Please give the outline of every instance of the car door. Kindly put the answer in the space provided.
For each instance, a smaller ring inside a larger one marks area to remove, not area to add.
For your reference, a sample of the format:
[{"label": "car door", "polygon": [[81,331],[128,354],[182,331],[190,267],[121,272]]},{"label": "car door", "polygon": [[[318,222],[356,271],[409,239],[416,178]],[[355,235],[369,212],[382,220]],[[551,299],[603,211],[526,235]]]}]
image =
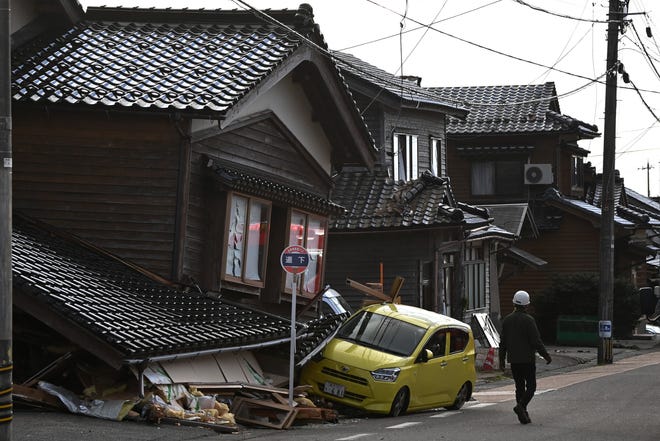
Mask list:
[{"label": "car door", "polygon": [[416,380],[414,389],[411,394],[411,407],[427,407],[431,405],[443,402],[449,399],[443,379],[445,376],[444,372],[447,366],[446,360],[448,348],[448,337],[446,328],[443,328],[433,333],[420,352],[423,358],[423,351],[429,349],[433,353],[433,357],[425,361],[420,356],[416,362]]},{"label": "car door", "polygon": [[456,327],[450,327],[447,334],[448,338],[448,353],[445,358],[446,364],[444,370],[447,391],[446,392],[452,403],[459,390],[464,383],[472,378],[470,373],[474,371],[474,355],[471,350],[470,339],[470,335],[467,330]]}]

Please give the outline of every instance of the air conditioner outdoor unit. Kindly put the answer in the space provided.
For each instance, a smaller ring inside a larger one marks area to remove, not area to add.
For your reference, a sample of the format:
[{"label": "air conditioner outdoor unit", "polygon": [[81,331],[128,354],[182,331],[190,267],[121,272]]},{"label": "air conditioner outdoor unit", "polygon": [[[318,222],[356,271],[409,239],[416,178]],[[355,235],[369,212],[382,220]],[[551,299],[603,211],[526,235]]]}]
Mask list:
[{"label": "air conditioner outdoor unit", "polygon": [[530,185],[553,184],[552,164],[524,164],[524,184]]}]

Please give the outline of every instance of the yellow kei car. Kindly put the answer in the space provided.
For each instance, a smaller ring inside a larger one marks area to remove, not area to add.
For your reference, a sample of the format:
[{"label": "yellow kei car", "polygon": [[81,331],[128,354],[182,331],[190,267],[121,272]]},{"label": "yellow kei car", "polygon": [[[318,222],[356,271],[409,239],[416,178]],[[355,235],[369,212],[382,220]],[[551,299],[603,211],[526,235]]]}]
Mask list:
[{"label": "yellow kei car", "polygon": [[333,401],[369,412],[397,416],[406,412],[439,407],[458,409],[470,399],[476,379],[474,338],[469,325],[449,317],[416,307],[390,303],[384,303],[363,307],[346,321],[320,354],[306,364],[301,371],[300,384],[311,385],[314,393]]}]

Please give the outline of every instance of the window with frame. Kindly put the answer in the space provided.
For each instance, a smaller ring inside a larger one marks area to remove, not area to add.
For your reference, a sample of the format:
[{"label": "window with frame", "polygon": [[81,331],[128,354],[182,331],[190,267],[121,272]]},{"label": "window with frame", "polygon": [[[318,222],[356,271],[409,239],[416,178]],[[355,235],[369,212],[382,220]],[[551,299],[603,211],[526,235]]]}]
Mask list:
[{"label": "window with frame", "polygon": [[474,310],[486,307],[486,263],[484,257],[484,252],[483,245],[470,243],[466,246],[464,263],[465,291],[467,298],[467,310]]},{"label": "window with frame", "polygon": [[519,195],[523,194],[524,188],[524,181],[523,176],[524,168],[522,160],[490,160],[485,161],[474,161],[472,164],[471,183],[472,195],[478,196],[495,195],[507,196],[508,195]]},{"label": "window with frame", "polygon": [[452,354],[462,352],[465,350],[469,342],[469,334],[465,330],[454,328],[449,329],[450,339],[450,347],[449,351],[451,355]]},{"label": "window with frame", "polygon": [[[298,294],[306,297],[310,297],[316,294],[321,288],[323,269],[324,263],[325,239],[328,227],[328,222],[326,218],[299,211],[293,210],[291,212],[288,246],[295,245],[303,246],[308,251],[309,259],[309,264],[307,270],[302,274],[298,283]],[[285,292],[291,293],[292,289],[293,275],[287,272],[285,282]]]},{"label": "window with frame", "polygon": [[579,156],[573,155],[572,158],[571,181],[571,187],[575,189],[576,188],[583,188],[584,184],[584,175],[583,158]]},{"label": "window with frame", "polygon": [[418,157],[417,136],[398,133],[394,133],[393,138],[393,163],[394,179],[406,181],[418,178]]},{"label": "window with frame", "polygon": [[271,205],[269,201],[231,193],[228,199],[228,206],[225,261],[224,270],[222,279],[260,287],[264,287],[267,255],[267,248],[270,230],[270,223]]},{"label": "window with frame", "polygon": [[440,138],[431,137],[430,144],[430,168],[432,173],[436,176],[446,176],[446,152],[444,148],[444,140]]}]

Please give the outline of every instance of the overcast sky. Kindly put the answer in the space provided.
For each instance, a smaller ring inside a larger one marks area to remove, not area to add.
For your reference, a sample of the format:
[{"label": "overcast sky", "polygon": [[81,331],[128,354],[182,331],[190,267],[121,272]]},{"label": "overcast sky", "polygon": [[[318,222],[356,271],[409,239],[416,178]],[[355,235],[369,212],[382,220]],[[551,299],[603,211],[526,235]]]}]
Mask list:
[{"label": "overcast sky", "polygon": [[[122,6],[223,9],[244,9],[246,4],[259,9],[297,9],[300,3],[312,4],[315,18],[330,48],[350,53],[391,73],[420,76],[423,86],[468,86],[555,83],[562,113],[596,125],[603,133],[605,88],[607,14],[608,0],[388,0],[249,0],[245,1],[219,0],[79,0],[83,6]],[[648,171],[651,196],[660,195],[660,94],[660,11],[656,16],[657,0],[630,0],[628,19],[633,20],[619,40],[619,58],[639,92],[618,78],[616,165],[627,186],[642,194],[647,195],[647,161],[652,168]],[[581,146],[592,152],[587,159],[602,172],[602,136],[594,141],[582,141]],[[432,30],[420,25],[435,23]],[[653,36],[647,37],[647,26]],[[592,81],[600,78],[602,84]]]}]

